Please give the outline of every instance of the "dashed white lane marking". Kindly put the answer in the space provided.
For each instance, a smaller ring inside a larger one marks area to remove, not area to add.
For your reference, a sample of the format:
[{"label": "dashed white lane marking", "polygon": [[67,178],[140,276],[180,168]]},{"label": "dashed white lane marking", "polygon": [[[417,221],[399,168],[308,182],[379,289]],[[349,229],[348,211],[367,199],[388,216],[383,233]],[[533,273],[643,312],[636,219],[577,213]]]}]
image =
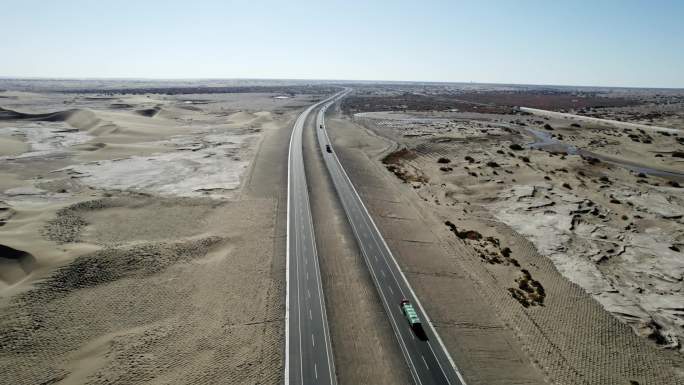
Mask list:
[{"label": "dashed white lane marking", "polygon": [[388,288],[392,294],[393,296],[394,294],[393,290],[391,286],[388,286]]},{"label": "dashed white lane marking", "polygon": [[311,296],[310,291],[311,290],[307,289],[307,296],[310,300]]},{"label": "dashed white lane marking", "polygon": [[317,369],[317,364],[314,364],[314,371],[315,377],[317,380],[318,376]]},{"label": "dashed white lane marking", "polygon": [[316,347],[315,346],[315,339],[313,334],[311,334],[311,336],[312,346]]},{"label": "dashed white lane marking", "polygon": [[309,317],[311,321],[312,319],[312,312],[310,308],[309,310]]},{"label": "dashed white lane marking", "polygon": [[421,355],[421,357],[427,369],[429,369],[429,367],[423,355]]},{"label": "dashed white lane marking", "polygon": [[386,277],[386,274],[384,270],[381,270],[381,273],[383,277]]}]

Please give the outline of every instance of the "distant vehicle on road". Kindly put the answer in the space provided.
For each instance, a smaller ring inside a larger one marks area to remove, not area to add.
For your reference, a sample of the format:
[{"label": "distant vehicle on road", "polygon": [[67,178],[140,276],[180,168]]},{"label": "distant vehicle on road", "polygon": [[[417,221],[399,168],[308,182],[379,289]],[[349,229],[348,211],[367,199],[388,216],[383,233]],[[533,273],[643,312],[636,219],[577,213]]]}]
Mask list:
[{"label": "distant vehicle on road", "polygon": [[400,304],[401,309],[411,328],[415,335],[421,340],[428,340],[424,330],[420,319],[412,304],[407,299],[403,299]]},{"label": "distant vehicle on road", "polygon": [[328,145],[330,144],[326,145],[326,150],[328,153],[332,153],[332,150],[330,145]]},{"label": "distant vehicle on road", "polygon": [[320,124],[319,128],[322,129],[323,129],[323,124]]}]

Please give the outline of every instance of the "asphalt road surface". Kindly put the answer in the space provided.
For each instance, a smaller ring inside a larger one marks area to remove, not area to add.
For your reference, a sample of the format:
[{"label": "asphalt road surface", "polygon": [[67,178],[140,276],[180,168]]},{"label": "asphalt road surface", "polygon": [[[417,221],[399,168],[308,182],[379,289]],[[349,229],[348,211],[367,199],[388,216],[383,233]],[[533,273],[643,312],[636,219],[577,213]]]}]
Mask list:
[{"label": "asphalt road surface", "polygon": [[[326,130],[324,117],[326,109],[341,97],[337,97],[324,103],[317,116],[316,123],[317,138],[327,167],[359,246],[380,296],[415,383],[420,385],[437,384],[461,385],[465,383],[461,375],[433,327],[428,317],[400,269],[390,250],[339,161],[334,151]],[[410,326],[400,307],[401,299],[408,299],[414,306],[422,322],[425,334],[422,339]],[[330,153],[325,147],[330,144]]]},{"label": "asphalt road surface", "polygon": [[336,379],[319,267],[302,153],[302,132],[308,116],[315,108],[341,95],[341,93],[311,106],[301,113],[294,125],[289,145],[288,164],[287,252],[286,325],[285,378],[285,385],[311,384],[330,385],[336,384]]}]

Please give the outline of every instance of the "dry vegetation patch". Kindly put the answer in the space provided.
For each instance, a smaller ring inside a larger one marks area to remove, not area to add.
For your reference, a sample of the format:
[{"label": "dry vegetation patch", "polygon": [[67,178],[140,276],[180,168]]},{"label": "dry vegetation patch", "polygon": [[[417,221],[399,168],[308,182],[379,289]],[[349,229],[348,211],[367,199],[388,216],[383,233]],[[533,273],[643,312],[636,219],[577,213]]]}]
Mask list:
[{"label": "dry vegetation patch", "polygon": [[406,161],[413,159],[417,156],[415,152],[406,148],[402,148],[385,156],[382,161],[387,169],[404,182],[409,183],[416,183],[420,184],[428,182],[428,178],[419,170],[414,167],[411,167]]},{"label": "dry vegetation patch", "polygon": [[502,247],[499,239],[491,236],[484,236],[476,230],[459,230],[455,224],[450,221],[446,221],[445,224],[449,229],[453,233],[466,244],[470,246],[480,258],[484,262],[495,265],[511,266],[509,268],[519,270],[520,276],[514,280],[518,285],[518,287],[508,289],[512,296],[525,307],[538,305],[542,307],[546,294],[540,282],[532,278],[531,274],[528,270],[521,268],[520,264],[517,259],[513,258],[511,249],[508,247]]}]

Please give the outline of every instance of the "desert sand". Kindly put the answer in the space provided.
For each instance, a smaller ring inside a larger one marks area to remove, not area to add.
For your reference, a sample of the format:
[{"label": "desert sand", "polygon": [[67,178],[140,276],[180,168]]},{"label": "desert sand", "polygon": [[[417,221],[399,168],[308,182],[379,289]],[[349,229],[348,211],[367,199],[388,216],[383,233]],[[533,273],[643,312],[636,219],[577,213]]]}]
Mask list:
[{"label": "desert sand", "polygon": [[[469,384],[671,384],[683,382],[682,334],[683,167],[684,134],[648,128],[684,129],[684,96],[674,92],[589,89],[548,91],[515,86],[436,84],[364,84],[329,113],[328,125],[338,155],[449,350]],[[303,108],[337,89],[330,84],[282,81],[139,82],[3,80],[0,100],[0,377],[17,384],[194,383],[278,384],[283,377],[286,184],[287,143],[294,119]],[[405,384],[409,378],[403,358],[314,144],[312,124],[308,124],[304,151],[338,383]],[[520,112],[519,105],[552,112],[539,115]]]},{"label": "desert sand", "polygon": [[0,377],[15,384],[62,383],[243,383],[278,384],[282,378],[284,275],[284,245],[282,240],[284,175],[282,138],[288,135],[292,121],[301,108],[318,99],[326,90],[290,94],[289,89],[244,93],[180,93],[172,95],[139,91],[114,95],[62,92],[52,89],[8,91],[0,93],[0,262],[0,342]]},{"label": "desert sand", "polygon": [[[353,179],[377,216],[384,219],[384,233],[396,246],[403,268],[437,324],[454,356],[468,357],[463,368],[466,378],[478,378],[487,367],[516,362],[515,368],[534,367],[533,371],[490,372],[486,383],[522,383],[544,381],[563,383],[678,383],[683,377],[681,305],[683,301],[682,224],[684,164],[681,160],[684,106],[672,107],[664,122],[631,120],[638,124],[669,125],[672,131],[642,129],[560,116],[542,118],[489,104],[457,105],[473,95],[453,95],[457,108],[430,109],[423,88],[416,98],[378,87],[350,99],[333,135]],[[506,341],[505,350],[480,356],[464,336],[486,328],[502,331],[498,344],[486,333],[477,337],[489,349]],[[633,110],[649,112],[647,105],[600,110],[626,121]],[[480,303],[484,311],[471,314],[473,303]],[[477,287],[477,297],[470,299],[472,287]],[[445,94],[435,91],[444,105]],[[476,95],[479,101],[487,96],[485,92]]]}]

